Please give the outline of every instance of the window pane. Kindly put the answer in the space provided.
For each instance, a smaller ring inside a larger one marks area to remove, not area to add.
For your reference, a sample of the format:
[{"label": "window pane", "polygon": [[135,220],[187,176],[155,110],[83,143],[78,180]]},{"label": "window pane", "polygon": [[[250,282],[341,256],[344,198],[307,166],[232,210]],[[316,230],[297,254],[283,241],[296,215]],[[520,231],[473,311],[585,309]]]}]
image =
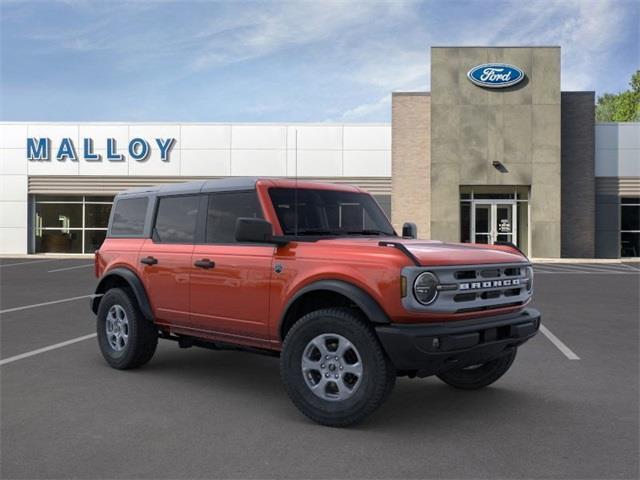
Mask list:
[{"label": "window pane", "polygon": [[285,235],[292,235],[297,230],[298,234],[305,235],[371,234],[367,231],[382,232],[386,235],[393,235],[393,229],[383,212],[368,194],[331,190],[299,189],[296,193],[295,189],[271,188],[269,192],[281,226]]},{"label": "window pane", "polygon": [[82,228],[82,204],[42,204],[36,203],[36,209],[37,225],[43,228],[58,228],[65,230],[72,228]]},{"label": "window pane", "polygon": [[262,212],[255,191],[249,192],[239,192],[214,194],[210,195],[207,219],[206,243],[235,243],[235,231],[236,221],[238,217],[253,218],[263,218]]},{"label": "window pane", "polygon": [[111,208],[111,205],[107,204],[85,204],[85,228],[107,228],[108,224],[109,216]]},{"label": "window pane", "polygon": [[621,235],[621,257],[640,257],[640,233],[622,232]]},{"label": "window pane", "polygon": [[148,197],[121,199],[116,202],[113,221],[109,234],[125,236],[139,236],[143,233],[148,201]]},{"label": "window pane", "polygon": [[621,199],[621,203],[624,204],[640,204],[640,197],[622,197]]},{"label": "window pane", "polygon": [[99,249],[106,236],[106,230],[86,230],[84,236],[85,234],[85,253],[94,253],[98,249]]},{"label": "window pane", "polygon": [[82,196],[56,195],[36,195],[36,202],[46,201],[65,202],[77,202],[82,203]]},{"label": "window pane", "polygon": [[85,199],[86,202],[113,202],[114,198],[113,196],[86,196]]},{"label": "window pane", "polygon": [[462,202],[461,205],[460,216],[461,214],[461,235],[460,242],[467,243],[471,242],[471,203]]},{"label": "window pane", "polygon": [[475,205],[475,229],[476,233],[488,234],[491,230],[490,221],[490,215],[491,207],[488,205]]},{"label": "window pane", "polygon": [[380,206],[384,212],[387,217],[391,217],[391,195],[373,195],[373,196]]},{"label": "window pane", "polygon": [[200,195],[190,195],[188,196],[166,197],[160,199],[158,209],[154,231],[154,239],[159,242],[166,243],[193,243],[195,236],[198,208],[200,200]]},{"label": "window pane", "polygon": [[63,253],[82,253],[82,230],[73,230],[66,232],[59,230],[39,230],[36,235],[36,243],[35,247],[36,253],[42,252]]},{"label": "window pane", "polygon": [[621,230],[640,230],[640,206],[626,205],[621,206]]},{"label": "window pane", "polygon": [[474,193],[474,199],[514,199],[515,197],[515,192],[513,193]]}]

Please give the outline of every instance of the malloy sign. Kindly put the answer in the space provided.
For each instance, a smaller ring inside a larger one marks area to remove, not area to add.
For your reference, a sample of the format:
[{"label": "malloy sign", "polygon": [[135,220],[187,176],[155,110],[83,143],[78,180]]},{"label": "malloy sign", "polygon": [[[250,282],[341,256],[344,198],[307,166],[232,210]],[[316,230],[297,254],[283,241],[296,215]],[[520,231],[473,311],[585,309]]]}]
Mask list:
[{"label": "malloy sign", "polygon": [[520,68],[507,64],[497,63],[495,64],[484,64],[474,67],[468,71],[467,76],[470,81],[478,86],[490,88],[503,88],[515,85],[523,80],[525,76],[524,72]]},{"label": "malloy sign", "polygon": [[[55,149],[52,152],[52,141],[48,138],[27,138],[27,159],[31,161],[49,161],[53,158],[52,154],[55,150],[55,159],[59,161],[78,161],[79,157],[72,139],[68,137],[61,139],[59,145],[54,145]],[[152,148],[158,148],[161,161],[168,162],[170,153],[175,143],[175,138],[155,138],[153,143],[142,138],[134,138],[129,141],[126,151],[131,159],[141,162],[147,160]],[[108,161],[117,162],[125,160],[125,154],[118,151],[118,147],[114,138],[106,138],[105,153],[104,158]],[[83,138],[83,146],[82,157],[85,161],[94,162],[99,162],[103,160],[103,156],[95,152],[93,138]]]}]

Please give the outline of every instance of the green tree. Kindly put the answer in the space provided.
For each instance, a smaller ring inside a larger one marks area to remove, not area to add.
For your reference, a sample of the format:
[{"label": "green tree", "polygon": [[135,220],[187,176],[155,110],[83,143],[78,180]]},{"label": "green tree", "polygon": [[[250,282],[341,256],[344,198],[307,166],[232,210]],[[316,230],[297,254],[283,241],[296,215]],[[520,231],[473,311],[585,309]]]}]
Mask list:
[{"label": "green tree", "polygon": [[596,120],[600,122],[621,122],[640,121],[640,69],[633,74],[630,83],[631,89],[617,94],[606,93],[598,98],[596,108]]}]

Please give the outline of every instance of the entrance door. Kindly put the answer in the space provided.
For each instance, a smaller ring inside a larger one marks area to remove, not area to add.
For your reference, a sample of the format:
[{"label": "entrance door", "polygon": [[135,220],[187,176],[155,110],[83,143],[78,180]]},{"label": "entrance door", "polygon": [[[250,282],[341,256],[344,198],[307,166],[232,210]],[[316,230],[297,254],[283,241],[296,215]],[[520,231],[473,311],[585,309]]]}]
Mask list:
[{"label": "entrance door", "polygon": [[473,241],[476,243],[489,244],[493,244],[492,227],[493,224],[492,219],[492,204],[484,204],[477,203],[474,208],[475,217],[473,223],[474,227]]},{"label": "entrance door", "polygon": [[496,241],[516,243],[514,225],[516,217],[516,203],[497,203],[493,205],[494,238],[492,243],[495,243]]},{"label": "entrance door", "polygon": [[516,226],[516,201],[511,202],[502,200],[484,200],[482,201],[474,201],[472,212],[472,238],[475,243],[488,244],[493,244],[498,241],[502,241],[511,242],[517,245]]}]

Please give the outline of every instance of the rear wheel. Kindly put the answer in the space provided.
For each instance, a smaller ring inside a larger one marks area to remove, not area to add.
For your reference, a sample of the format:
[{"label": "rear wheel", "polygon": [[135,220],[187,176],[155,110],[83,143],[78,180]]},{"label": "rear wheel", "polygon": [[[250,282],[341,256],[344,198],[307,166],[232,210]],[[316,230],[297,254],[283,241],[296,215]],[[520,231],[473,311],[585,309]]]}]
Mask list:
[{"label": "rear wheel", "polygon": [[482,364],[474,365],[444,372],[437,375],[438,378],[449,385],[459,389],[472,390],[483,388],[493,383],[503,376],[510,368],[516,356],[517,348],[512,348],[510,351],[501,356]]},{"label": "rear wheel", "polygon": [[288,333],[284,342],[281,358],[281,373],[284,385],[290,397],[299,410],[309,418],[323,425],[342,427],[360,422],[380,406],[392,389],[395,382],[395,370],[379,343],[370,326],[349,308],[330,308],[309,313],[297,322]]},{"label": "rear wheel", "polygon": [[158,332],[154,324],[143,317],[135,301],[127,290],[114,288],[107,291],[102,298],[99,305],[97,317],[97,330],[98,342],[103,356],[110,366],[117,369],[129,369],[138,367],[148,362],[154,354],[158,343]]}]

